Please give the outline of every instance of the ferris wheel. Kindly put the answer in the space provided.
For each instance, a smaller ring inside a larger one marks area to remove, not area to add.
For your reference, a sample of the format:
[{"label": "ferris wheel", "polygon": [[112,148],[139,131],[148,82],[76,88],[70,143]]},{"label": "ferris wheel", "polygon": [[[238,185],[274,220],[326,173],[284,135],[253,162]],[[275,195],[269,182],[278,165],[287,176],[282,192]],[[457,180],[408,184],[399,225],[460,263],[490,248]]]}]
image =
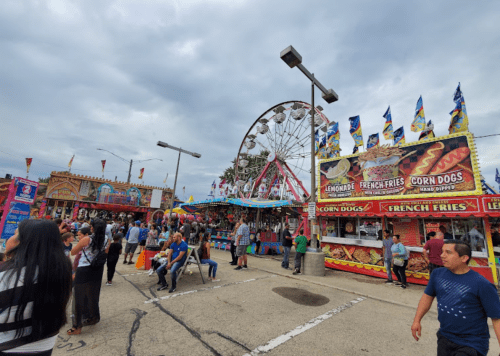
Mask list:
[{"label": "ferris wheel", "polygon": [[[311,105],[305,102],[297,101],[287,101],[279,104],[265,111],[252,125],[243,139],[239,149],[235,164],[235,176],[238,183],[239,196],[247,198],[258,197],[266,200],[271,196],[283,199],[294,199],[298,201],[304,201],[310,194],[301,182],[310,180],[311,131]],[[315,110],[314,125],[326,132],[329,121],[323,113],[321,107],[317,106]]]}]

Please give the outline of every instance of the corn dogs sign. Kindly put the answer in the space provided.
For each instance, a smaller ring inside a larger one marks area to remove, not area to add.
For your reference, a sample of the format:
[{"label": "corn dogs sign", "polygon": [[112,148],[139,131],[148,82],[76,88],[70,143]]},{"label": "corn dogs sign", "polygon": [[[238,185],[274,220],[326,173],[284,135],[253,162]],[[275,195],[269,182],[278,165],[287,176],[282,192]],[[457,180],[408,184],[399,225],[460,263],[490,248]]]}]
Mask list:
[{"label": "corn dogs sign", "polygon": [[388,199],[410,199],[430,197],[451,197],[482,194],[476,154],[472,134],[468,133],[461,133],[440,137],[422,142],[412,142],[398,147],[390,146],[379,146],[359,154],[319,161],[318,169],[318,199],[325,202],[359,200]]}]

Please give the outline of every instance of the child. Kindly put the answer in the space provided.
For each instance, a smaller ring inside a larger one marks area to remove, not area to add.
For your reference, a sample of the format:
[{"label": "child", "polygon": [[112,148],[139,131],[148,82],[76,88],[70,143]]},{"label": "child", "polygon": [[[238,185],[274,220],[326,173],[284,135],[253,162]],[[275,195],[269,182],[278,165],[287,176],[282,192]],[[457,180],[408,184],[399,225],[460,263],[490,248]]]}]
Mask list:
[{"label": "child", "polygon": [[117,262],[122,251],[122,244],[119,242],[120,238],[120,234],[115,234],[113,237],[113,243],[109,245],[107,253],[108,253],[107,260],[107,281],[106,286],[112,286],[112,280],[114,275]]},{"label": "child", "polygon": [[65,232],[67,233],[62,234],[61,238],[64,246],[64,251],[65,255],[69,257],[72,247],[72,243],[74,240],[74,234],[70,232]]},{"label": "child", "polygon": [[304,255],[306,251],[307,239],[303,234],[303,229],[301,229],[298,236],[296,237],[295,242],[296,246],[295,265],[295,269],[292,275],[301,274],[300,267],[301,269],[301,260]]}]

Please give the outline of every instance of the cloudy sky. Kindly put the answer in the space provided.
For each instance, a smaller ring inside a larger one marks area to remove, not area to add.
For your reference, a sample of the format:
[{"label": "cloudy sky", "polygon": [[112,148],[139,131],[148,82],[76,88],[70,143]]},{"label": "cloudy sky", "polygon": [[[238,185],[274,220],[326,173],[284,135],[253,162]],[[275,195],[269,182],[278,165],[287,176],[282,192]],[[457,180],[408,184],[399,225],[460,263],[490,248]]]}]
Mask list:
[{"label": "cloudy sky", "polygon": [[[280,51],[292,44],[302,56],[304,65],[328,88],[333,88],[339,95],[339,101],[329,105],[316,95],[328,119],[340,122],[341,147],[346,154],[352,152],[353,142],[348,132],[350,116],[360,115],[365,142],[369,134],[382,132],[385,111],[390,104],[395,128],[404,125],[407,142],[418,140],[418,134],[409,131],[417,100],[422,94],[426,118],[434,122],[436,135],[447,135],[454,90],[460,81],[467,108],[471,131],[476,137],[500,133],[499,120],[500,47],[499,2],[369,1],[170,0],[142,1],[2,0],[0,6],[0,175],[25,176],[25,157],[33,157],[30,178],[46,177],[54,170],[65,170],[74,153],[73,173],[101,176],[101,159],[107,160],[105,178],[127,180],[129,164],[98,148],[106,149],[128,160],[164,159],[133,164],[132,182],[139,183],[139,169],[145,167],[144,184],[161,186],[168,172],[167,186],[173,187],[177,157],[177,152],[155,146],[158,140],[202,154],[200,159],[185,155],[181,157],[177,192],[181,199],[193,195],[196,200],[205,199],[213,182],[236,155],[247,130],[261,114],[278,103],[291,100],[310,101],[310,86],[306,77],[297,69],[290,69],[279,57]],[[495,168],[500,166],[500,135],[476,140],[483,176],[493,185]]]}]

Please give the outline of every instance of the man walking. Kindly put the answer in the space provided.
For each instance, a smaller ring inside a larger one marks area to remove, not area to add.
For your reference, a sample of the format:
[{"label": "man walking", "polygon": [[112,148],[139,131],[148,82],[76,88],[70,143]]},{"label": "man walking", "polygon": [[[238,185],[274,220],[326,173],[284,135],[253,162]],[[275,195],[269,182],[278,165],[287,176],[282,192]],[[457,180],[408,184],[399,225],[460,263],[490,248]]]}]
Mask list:
[{"label": "man walking", "polygon": [[137,248],[139,241],[140,228],[139,228],[141,221],[137,220],[132,228],[129,229],[126,236],[127,244],[126,242],[124,257],[124,262],[122,263],[126,264],[127,262],[127,255],[129,254],[130,256],[128,264],[133,264],[132,258],[134,253]]},{"label": "man walking", "polygon": [[392,255],[391,248],[394,243],[389,230],[385,229],[383,233],[384,238],[383,241],[383,246],[384,266],[385,266],[388,278],[386,282],[384,283],[388,284],[392,284],[393,282],[391,266],[392,262]]},{"label": "man walking", "polygon": [[170,269],[171,273],[171,281],[172,285],[170,289],[169,288],[169,293],[173,293],[176,289],[176,285],[177,273],[178,269],[182,267],[185,261],[187,255],[186,254],[188,247],[187,243],[183,241],[181,233],[175,233],[173,237],[174,241],[170,246],[170,250],[167,257],[167,262],[158,268],[156,272],[158,276],[161,286],[156,290],[160,291],[168,288],[168,283],[166,282],[165,273],[166,270]]},{"label": "man walking", "polygon": [[440,328],[437,334],[438,339],[437,356],[468,355],[484,355],[488,353],[490,336],[487,321],[488,316],[492,319],[493,327],[498,341],[500,342],[500,301],[495,287],[480,274],[470,269],[468,265],[471,257],[471,249],[469,244],[455,240],[444,241],[443,250],[441,257],[445,268],[438,268],[431,274],[429,282],[419,303],[411,329],[414,338],[418,341],[421,336],[421,319],[429,310],[436,296],[438,300],[438,319],[440,323]]},{"label": "man walking", "polygon": [[240,270],[243,268],[247,268],[247,249],[250,244],[250,232],[247,223],[246,217],[241,217],[240,226],[237,231],[236,244],[235,242],[236,248],[236,253],[238,257],[238,267],[235,268],[235,270]]},{"label": "man walking", "polygon": [[289,257],[291,248],[293,243],[293,239],[289,231],[289,224],[287,221],[284,226],[285,228],[282,232],[281,240],[284,251],[283,260],[281,264],[281,267],[288,270],[289,269]]},{"label": "man walking", "polygon": [[429,239],[424,246],[423,251],[423,256],[428,264],[429,271],[429,275],[437,268],[444,267],[441,258],[442,250],[444,242],[443,239],[443,234],[438,235],[433,231],[428,234]]}]

